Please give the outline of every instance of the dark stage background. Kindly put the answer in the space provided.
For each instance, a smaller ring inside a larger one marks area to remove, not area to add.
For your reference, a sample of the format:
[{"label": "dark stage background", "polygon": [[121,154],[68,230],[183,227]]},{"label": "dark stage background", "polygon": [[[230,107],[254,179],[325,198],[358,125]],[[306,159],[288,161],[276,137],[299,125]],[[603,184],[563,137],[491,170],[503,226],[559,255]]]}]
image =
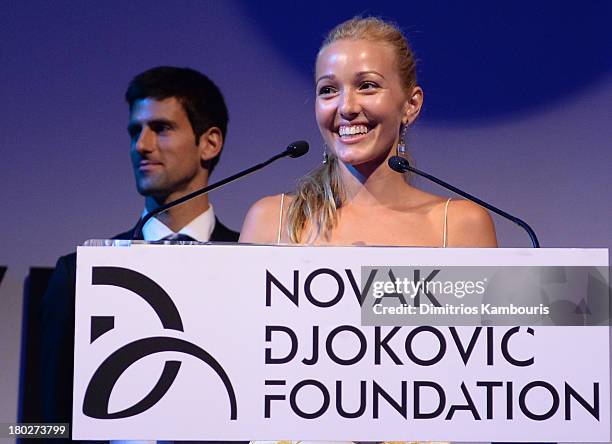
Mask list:
[{"label": "dark stage background", "polygon": [[[142,201],[134,189],[128,155],[127,108],[121,97],[132,75],[158,64],[190,66],[209,74],[224,92],[230,111],[229,135],[222,159],[212,179],[216,180],[264,159],[298,138],[311,142],[311,154],[298,161],[286,160],[211,195],[217,215],[236,230],[250,204],[260,197],[292,189],[295,179],[320,161],[322,145],[313,117],[313,63],[321,38],[330,27],[356,14],[369,13],[397,21],[407,33],[420,60],[419,79],[425,90],[425,109],[410,135],[411,150],[417,165],[527,220],[536,230],[544,247],[612,247],[611,149],[612,129],[612,3],[607,1],[573,2],[482,1],[460,2],[374,2],[324,2],[172,1],[140,0],[127,2],[117,1],[3,1],[0,16],[0,87],[2,92],[0,202],[1,264],[9,267],[0,286],[0,422],[14,421],[16,413],[22,285],[29,266],[52,265],[58,255],[67,253],[88,238],[107,238],[133,225],[142,210]],[[528,237],[514,225],[495,218],[501,247],[528,247]],[[430,191],[436,187],[416,181]]]}]

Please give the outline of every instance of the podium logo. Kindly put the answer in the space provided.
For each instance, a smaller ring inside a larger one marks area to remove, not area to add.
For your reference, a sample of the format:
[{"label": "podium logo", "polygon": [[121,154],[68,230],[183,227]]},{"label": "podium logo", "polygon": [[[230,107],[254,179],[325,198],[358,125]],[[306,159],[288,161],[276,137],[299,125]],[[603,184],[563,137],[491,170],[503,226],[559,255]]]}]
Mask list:
[{"label": "podium logo", "polygon": [[[237,401],[231,381],[223,368],[215,358],[203,349],[188,341],[172,337],[156,336],[136,340],[118,349],[105,359],[94,373],[87,387],[83,404],[83,414],[98,419],[110,419],[125,418],[137,415],[153,407],[168,391],[177,377],[182,361],[166,360],[161,376],[156,384],[146,396],[132,406],[116,412],[109,412],[109,402],[112,390],[118,379],[132,364],[149,355],[168,351],[184,353],[196,357],[211,367],[220,378],[228,394],[231,420],[237,420]],[[182,320],[176,306],[168,294],[158,284],[148,277],[133,270],[117,267],[92,267],[92,285],[109,285],[126,289],[136,294],[146,301],[156,313],[165,329],[184,332]],[[114,316],[92,316],[90,343],[114,328]]]}]

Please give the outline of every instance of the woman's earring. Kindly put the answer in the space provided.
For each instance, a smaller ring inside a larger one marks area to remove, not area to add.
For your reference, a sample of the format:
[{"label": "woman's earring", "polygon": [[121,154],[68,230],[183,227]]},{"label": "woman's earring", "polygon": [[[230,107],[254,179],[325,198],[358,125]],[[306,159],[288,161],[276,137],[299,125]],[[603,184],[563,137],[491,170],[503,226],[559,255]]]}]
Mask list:
[{"label": "woman's earring", "polygon": [[326,143],[323,148],[323,158],[322,162],[324,166],[325,165],[329,162],[328,149]]},{"label": "woman's earring", "polygon": [[400,135],[397,147],[397,155],[400,156],[405,157],[407,154],[407,148],[405,138],[406,140],[406,135],[408,126],[407,124],[403,124],[400,130]]}]

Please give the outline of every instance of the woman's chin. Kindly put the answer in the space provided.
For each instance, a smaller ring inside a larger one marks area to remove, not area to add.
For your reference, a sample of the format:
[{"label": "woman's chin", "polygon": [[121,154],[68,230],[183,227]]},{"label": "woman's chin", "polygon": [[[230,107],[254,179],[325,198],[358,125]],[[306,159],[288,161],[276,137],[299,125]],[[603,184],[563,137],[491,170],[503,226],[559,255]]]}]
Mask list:
[{"label": "woman's chin", "polygon": [[357,147],[348,147],[338,147],[336,151],[336,155],[339,160],[344,163],[350,165],[358,165],[362,163],[367,162],[371,159],[371,155],[366,150],[360,149]]},{"label": "woman's chin", "polygon": [[347,165],[354,167],[358,167],[362,166],[371,168],[386,162],[387,156],[388,158],[388,153],[381,153],[380,155],[376,156],[371,153],[360,152],[350,151],[344,151],[337,154],[338,160]]}]

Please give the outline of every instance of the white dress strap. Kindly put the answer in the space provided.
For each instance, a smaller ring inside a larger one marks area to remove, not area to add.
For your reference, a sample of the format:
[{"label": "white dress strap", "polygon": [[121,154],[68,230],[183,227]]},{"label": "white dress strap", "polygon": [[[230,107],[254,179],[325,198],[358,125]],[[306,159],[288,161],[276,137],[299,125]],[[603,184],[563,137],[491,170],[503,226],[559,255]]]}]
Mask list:
[{"label": "white dress strap", "polygon": [[282,193],[281,196],[280,203],[279,220],[278,229],[277,240],[277,244],[278,246],[281,242],[282,224],[283,215],[284,201],[284,193]]},{"label": "white dress strap", "polygon": [[447,248],[447,223],[448,207],[450,202],[452,198],[448,198],[445,205],[444,217],[443,234],[443,248]]}]

